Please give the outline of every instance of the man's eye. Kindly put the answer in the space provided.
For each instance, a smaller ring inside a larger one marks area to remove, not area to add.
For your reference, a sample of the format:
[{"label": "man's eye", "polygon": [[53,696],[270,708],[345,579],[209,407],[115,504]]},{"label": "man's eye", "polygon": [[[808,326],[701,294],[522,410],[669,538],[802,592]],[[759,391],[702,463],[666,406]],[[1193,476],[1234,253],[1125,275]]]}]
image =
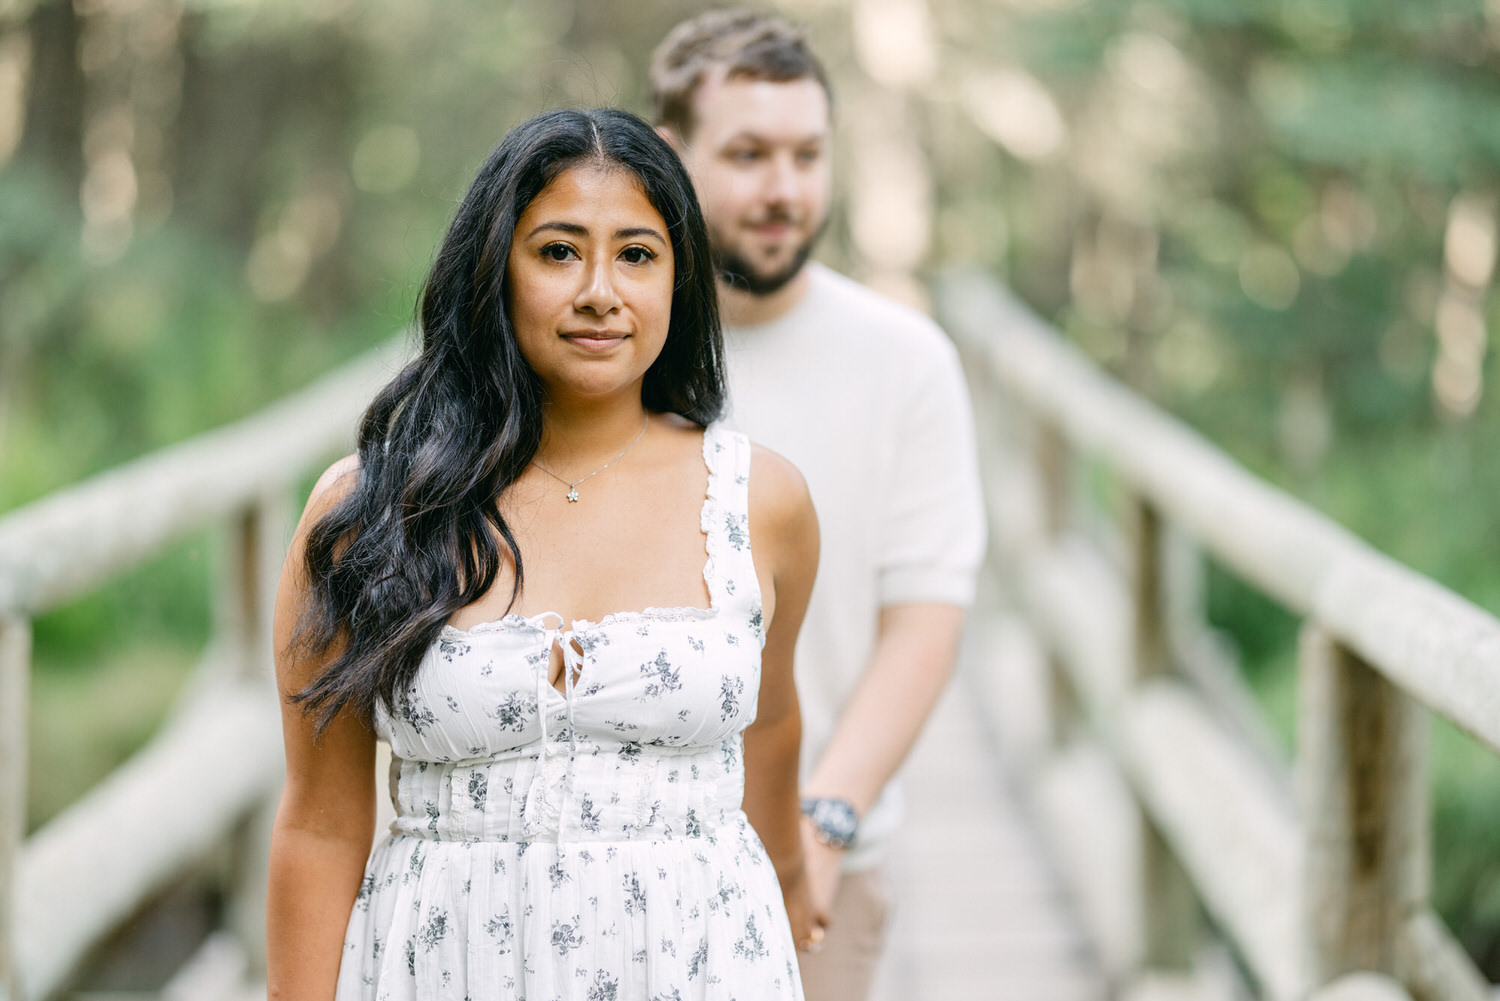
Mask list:
[{"label": "man's eye", "polygon": [[621,254],[622,258],[628,263],[635,264],[645,263],[656,258],[657,254],[643,246],[634,245],[624,249]]}]

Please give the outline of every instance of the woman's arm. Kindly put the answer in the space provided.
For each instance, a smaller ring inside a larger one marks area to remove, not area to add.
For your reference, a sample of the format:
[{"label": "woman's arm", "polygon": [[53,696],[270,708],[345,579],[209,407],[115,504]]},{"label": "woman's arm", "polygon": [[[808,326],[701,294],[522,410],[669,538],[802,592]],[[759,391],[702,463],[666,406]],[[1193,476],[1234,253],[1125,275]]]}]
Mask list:
[{"label": "woman's arm", "polygon": [[756,720],[745,730],[745,812],[763,842],[780,879],[795,941],[801,946],[809,941],[814,926],[826,923],[826,917],[811,914],[801,842],[798,785],[801,719],[793,677],[793,651],[816,573],[819,545],[818,524],[805,483],[796,468],[775,453],[757,447],[753,455],[750,482],[750,529],[767,624]]},{"label": "woman's arm", "polygon": [[347,458],[329,469],[314,488],[283,567],[276,603],[274,634],[278,688],[281,696],[286,764],[286,780],[272,833],[267,911],[269,997],[281,1001],[333,1001],[344,935],[372,842],[375,810],[374,737],[362,723],[345,713],[314,738],[315,721],[289,697],[304,689],[335,651],[313,658],[304,657],[291,645],[296,624],[307,597],[304,559],[307,530],[352,487],[355,462]]}]

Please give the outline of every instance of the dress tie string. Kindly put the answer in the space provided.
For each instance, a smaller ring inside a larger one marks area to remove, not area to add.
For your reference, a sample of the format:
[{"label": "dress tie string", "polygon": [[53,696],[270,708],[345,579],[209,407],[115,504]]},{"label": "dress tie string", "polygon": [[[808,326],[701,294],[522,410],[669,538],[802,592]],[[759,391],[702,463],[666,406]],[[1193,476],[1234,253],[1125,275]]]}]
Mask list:
[{"label": "dress tie string", "polygon": [[[576,681],[583,668],[584,656],[572,629],[565,628],[566,622],[559,613],[545,612],[527,619],[529,626],[542,634],[542,648],[529,656],[534,666],[536,701],[541,743],[538,774],[522,809],[528,829],[546,830],[556,823],[559,836],[568,825],[564,817],[570,813],[568,798],[573,787],[577,742],[575,715]],[[563,692],[568,732],[568,753],[560,781],[548,765],[553,756],[548,728],[548,705],[549,689],[555,690],[550,679],[551,652],[554,647],[561,649],[563,664]]]},{"label": "dress tie string", "polygon": [[[559,613],[547,612],[536,617],[534,624],[542,630],[545,642],[544,650],[535,663],[535,693],[538,719],[540,724],[541,754],[544,759],[547,754],[549,746],[548,738],[546,701],[547,689],[550,685],[549,675],[551,650],[560,640],[563,621]],[[542,625],[549,618],[557,618],[557,625],[553,626]]]},{"label": "dress tie string", "polygon": [[574,716],[575,688],[576,678],[581,675],[583,664],[583,656],[576,644],[571,631],[559,633],[556,640],[561,646],[564,665],[564,689],[565,707],[569,730],[569,779],[572,774],[572,763],[576,753],[577,745],[576,741],[577,735]]},{"label": "dress tie string", "polygon": [[[563,692],[569,732],[569,756],[567,776],[570,781],[577,748],[577,736],[574,713],[575,691],[575,680],[583,669],[583,653],[575,644],[573,630],[563,628],[565,622],[559,613],[547,612],[537,616],[538,625],[544,630],[545,654],[537,662],[537,694],[538,716],[540,721],[543,757],[548,753],[547,714],[544,708],[546,692],[545,687],[551,687],[549,676],[551,650],[556,646],[561,650],[563,662]],[[555,627],[540,624],[551,617],[557,620]]]}]

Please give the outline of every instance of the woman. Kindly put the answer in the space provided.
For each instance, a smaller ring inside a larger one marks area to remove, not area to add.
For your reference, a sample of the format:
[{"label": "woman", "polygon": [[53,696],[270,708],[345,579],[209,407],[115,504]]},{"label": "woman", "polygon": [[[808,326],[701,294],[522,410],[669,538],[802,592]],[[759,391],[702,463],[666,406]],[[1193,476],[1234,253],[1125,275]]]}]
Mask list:
[{"label": "woman", "polygon": [[[817,561],[817,524],[801,477],[783,460],[714,425],[724,397],[719,330],[705,228],[685,172],[667,145],[642,121],[616,110],[546,113],[512,130],[481,169],[446,236],[421,297],[422,354],[375,398],[362,423],[358,454],[333,465],[315,486],[289,553],[277,601],[278,678],[282,695],[288,778],[274,828],[268,912],[271,997],[305,999],[800,998],[793,942],[813,942],[799,843],[795,769],[800,729],[790,659]],[[371,854],[376,734],[392,742],[393,831]]]}]

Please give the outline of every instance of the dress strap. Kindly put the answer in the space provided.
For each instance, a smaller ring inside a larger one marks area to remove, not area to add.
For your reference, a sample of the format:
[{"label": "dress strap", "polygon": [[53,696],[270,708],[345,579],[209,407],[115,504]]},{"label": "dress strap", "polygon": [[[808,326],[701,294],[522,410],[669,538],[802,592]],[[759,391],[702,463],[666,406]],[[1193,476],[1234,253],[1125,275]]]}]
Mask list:
[{"label": "dress strap", "polygon": [[759,614],[761,598],[752,558],[748,519],[748,490],[751,456],[750,442],[744,435],[715,424],[706,428],[703,438],[704,461],[708,471],[707,495],[703,509],[701,529],[707,537],[707,560],[705,574],[713,607],[721,609],[732,607]]}]

